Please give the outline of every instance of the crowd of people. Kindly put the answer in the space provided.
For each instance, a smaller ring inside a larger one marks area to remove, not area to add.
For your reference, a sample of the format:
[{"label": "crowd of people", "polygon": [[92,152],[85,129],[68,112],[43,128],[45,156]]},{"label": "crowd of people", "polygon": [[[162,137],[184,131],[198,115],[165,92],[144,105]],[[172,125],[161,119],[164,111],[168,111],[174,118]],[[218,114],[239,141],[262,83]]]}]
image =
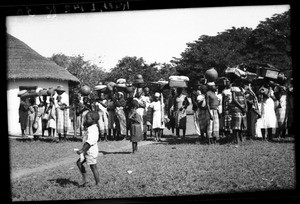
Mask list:
[{"label": "crowd of people", "polygon": [[287,136],[286,131],[288,129],[289,134],[293,134],[293,90],[291,81],[287,81],[286,83],[281,85],[270,80],[266,80],[261,83],[240,78],[232,81],[227,79],[223,86],[216,86],[215,82],[210,82],[205,85],[198,84],[192,95],[196,131],[202,137],[206,137],[208,143],[215,143],[221,138],[227,138],[236,143],[242,141],[244,137],[249,138],[262,137],[263,140],[271,140],[275,137],[281,137],[283,138]]},{"label": "crowd of people", "polygon": [[[205,83],[198,81],[188,88],[170,88],[166,90],[154,90],[145,85],[128,90],[115,88],[110,91],[96,91],[98,96],[96,100],[92,100],[90,95],[78,95],[77,104],[72,101],[70,107],[61,101],[61,95],[57,95],[56,100],[51,96],[38,96],[40,102],[37,106],[30,98],[21,98],[19,111],[22,135],[34,133],[37,129],[36,124],[41,119],[42,137],[47,129],[49,136],[58,136],[59,140],[65,140],[68,129],[70,116],[73,123],[74,133],[79,129],[81,137],[85,127],[86,114],[90,111],[95,111],[100,115],[97,124],[99,131],[99,140],[116,140],[120,138],[129,139],[134,143],[152,137],[156,141],[161,141],[164,128],[170,129],[175,137],[185,138],[187,122],[187,106],[192,105],[195,129],[201,141],[211,144],[217,143],[220,139],[225,138],[232,142],[238,143],[246,138],[262,137],[263,140],[270,140],[274,137],[285,137],[287,128],[289,134],[293,134],[293,88],[290,80],[284,84],[280,84],[267,80],[262,83],[240,79],[230,80],[225,77],[225,83],[220,84],[213,82]],[[46,97],[50,97],[49,104]]]}]

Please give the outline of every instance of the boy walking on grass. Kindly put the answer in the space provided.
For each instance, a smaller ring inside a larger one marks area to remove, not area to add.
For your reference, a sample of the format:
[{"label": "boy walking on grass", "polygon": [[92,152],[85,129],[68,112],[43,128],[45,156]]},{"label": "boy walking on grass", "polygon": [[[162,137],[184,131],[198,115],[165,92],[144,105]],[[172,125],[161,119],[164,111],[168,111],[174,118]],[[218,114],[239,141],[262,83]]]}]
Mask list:
[{"label": "boy walking on grass", "polygon": [[86,162],[90,167],[92,171],[97,185],[99,184],[99,173],[97,167],[98,146],[97,144],[99,136],[99,131],[97,125],[99,119],[99,115],[96,111],[91,111],[86,114],[85,126],[87,127],[87,130],[84,135],[83,140],[83,144],[84,142],[82,149],[81,149],[75,152],[79,155],[83,153],[84,157],[84,160],[78,159],[76,163],[82,175],[82,182],[79,186],[85,186],[86,182],[86,172],[85,168],[83,164]]}]

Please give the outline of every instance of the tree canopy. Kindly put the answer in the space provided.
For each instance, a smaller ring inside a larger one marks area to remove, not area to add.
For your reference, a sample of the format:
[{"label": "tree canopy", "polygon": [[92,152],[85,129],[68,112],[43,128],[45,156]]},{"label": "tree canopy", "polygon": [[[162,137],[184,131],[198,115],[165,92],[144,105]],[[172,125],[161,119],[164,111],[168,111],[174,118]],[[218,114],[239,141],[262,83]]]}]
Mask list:
[{"label": "tree canopy", "polygon": [[291,53],[290,30],[290,11],[280,14],[276,14],[272,17],[260,22],[256,29],[252,30],[253,29],[245,27],[237,28],[233,27],[223,32],[219,33],[215,36],[202,35],[195,42],[187,43],[187,47],[185,51],[181,53],[181,58],[174,58],[173,63],[176,63],[176,68],[179,74],[190,76],[191,80],[195,80],[200,74],[204,74],[207,69],[214,67],[222,75],[225,69],[228,67],[243,63],[245,64],[258,63],[266,63],[274,65],[277,68],[284,71],[291,70]]},{"label": "tree canopy", "polygon": [[83,59],[82,55],[74,56],[67,56],[63,54],[55,54],[50,58],[59,65],[64,67],[81,81],[81,85],[86,85],[93,87],[100,82],[104,82],[115,81],[120,78],[124,78],[128,81],[133,82],[134,78],[137,74],[141,74],[146,82],[157,81],[161,79],[168,80],[169,76],[174,75],[184,75],[189,77],[192,82],[205,73],[206,70],[213,67],[218,71],[220,77],[223,75],[225,69],[239,64],[264,63],[272,64],[277,68],[285,72],[292,70],[291,49],[291,44],[290,37],[291,33],[290,20],[290,10],[281,14],[276,14],[260,23],[254,30],[246,27],[237,28],[233,27],[217,34],[216,36],[201,35],[196,41],[188,43],[186,49],[181,53],[181,57],[175,58],[168,63],[161,64],[156,62],[147,63],[142,57],[130,56],[126,56],[119,60],[115,67],[108,71],[104,71],[102,68]]}]

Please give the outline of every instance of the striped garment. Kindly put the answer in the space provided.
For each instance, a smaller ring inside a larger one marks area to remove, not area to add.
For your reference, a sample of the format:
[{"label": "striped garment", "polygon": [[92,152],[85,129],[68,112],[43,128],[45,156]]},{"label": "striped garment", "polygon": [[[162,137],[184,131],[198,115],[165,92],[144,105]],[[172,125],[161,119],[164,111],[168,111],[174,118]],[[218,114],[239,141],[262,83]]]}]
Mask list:
[{"label": "striped garment", "polygon": [[288,107],[287,104],[287,96],[288,95],[284,94],[280,97],[279,104],[280,102],[280,107],[276,109],[276,115],[279,129],[280,128],[287,128],[288,111],[287,108]]},{"label": "striped garment", "polygon": [[186,113],[186,109],[181,110],[183,111],[176,110],[178,111],[175,111],[175,127],[179,129],[186,129],[187,118],[186,115],[187,117]]},{"label": "striped garment", "polygon": [[[246,130],[247,128],[247,121],[246,114],[243,114],[241,109],[232,101],[230,104],[231,123],[231,129],[236,130]],[[231,91],[235,93],[235,97],[238,103],[239,102],[244,109],[246,106],[246,100],[243,92],[240,88],[236,87],[232,87]]]},{"label": "striped garment", "polygon": [[220,126],[220,129],[222,129],[226,131],[230,131],[231,129],[231,121],[232,119],[230,111],[230,106],[232,99],[232,94],[230,89],[226,89],[222,91],[223,97],[223,113],[222,122],[222,126]]},{"label": "striped garment", "polygon": [[124,113],[123,107],[116,107],[116,116],[118,119],[119,125],[118,129],[119,128],[121,135],[126,135],[127,129],[127,125],[125,111]]},{"label": "striped garment", "polygon": [[207,134],[208,138],[210,138],[214,137],[219,138],[219,121],[218,110],[216,109],[211,109],[210,112],[213,116],[213,120],[209,120],[209,124],[207,130]]},{"label": "striped garment", "polygon": [[60,105],[59,104],[56,108],[56,129],[58,134],[62,133],[67,132],[69,124],[68,123],[68,110],[66,109],[62,110]]},{"label": "striped garment", "polygon": [[200,132],[202,133],[206,133],[207,131],[208,126],[210,121],[210,117],[209,112],[207,108],[208,107],[201,108],[203,107],[199,108],[199,113],[198,117],[199,123]]}]

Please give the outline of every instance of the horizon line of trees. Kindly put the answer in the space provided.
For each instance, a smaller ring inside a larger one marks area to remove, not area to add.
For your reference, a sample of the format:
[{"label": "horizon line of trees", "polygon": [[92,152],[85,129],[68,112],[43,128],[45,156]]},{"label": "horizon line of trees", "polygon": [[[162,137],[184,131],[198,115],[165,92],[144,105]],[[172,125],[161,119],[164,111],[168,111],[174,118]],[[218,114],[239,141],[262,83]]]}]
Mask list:
[{"label": "horizon line of trees", "polygon": [[135,74],[141,74],[146,82],[157,81],[161,79],[168,80],[169,76],[174,75],[184,75],[189,77],[192,82],[205,73],[206,70],[213,67],[217,70],[220,76],[224,75],[224,71],[227,67],[231,67],[243,63],[243,64],[260,63],[271,64],[285,73],[291,72],[292,68],[291,49],[291,42],[290,37],[291,33],[290,18],[290,10],[281,14],[276,14],[260,23],[254,30],[246,27],[237,28],[233,27],[217,34],[216,36],[201,35],[195,42],[187,43],[187,48],[181,53],[181,57],[177,58],[173,57],[170,63],[159,63],[155,62],[147,64],[142,57],[130,56],[126,56],[119,60],[117,64],[110,71],[105,71],[103,68],[84,60],[82,55],[72,56],[67,56],[61,53],[54,54],[49,59],[66,69],[80,80],[82,85],[86,85],[93,87],[102,82],[115,81],[119,78],[124,78],[129,81],[133,81]]}]

